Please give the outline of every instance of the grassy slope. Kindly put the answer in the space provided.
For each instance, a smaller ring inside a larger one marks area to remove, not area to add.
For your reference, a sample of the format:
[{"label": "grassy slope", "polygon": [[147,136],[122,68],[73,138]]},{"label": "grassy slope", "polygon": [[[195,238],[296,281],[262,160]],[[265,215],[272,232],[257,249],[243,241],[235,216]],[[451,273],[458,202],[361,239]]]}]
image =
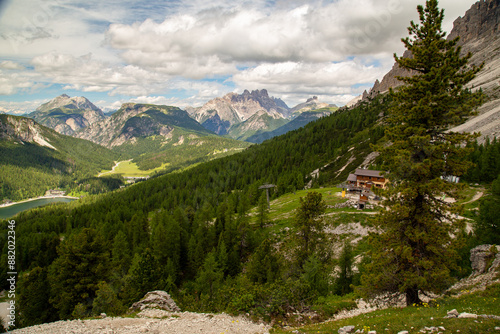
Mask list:
[{"label": "grassy slope", "polygon": [[[469,293],[465,290],[465,295],[458,298],[448,296],[440,298],[426,305],[420,307],[394,308],[380,310],[350,318],[322,323],[305,325],[297,328],[282,328],[283,323],[277,322],[273,333],[300,333],[337,333],[340,328],[352,325],[366,333],[372,329],[380,333],[396,333],[407,330],[411,333],[417,333],[425,327],[445,327],[445,332],[480,333],[499,332],[494,330],[495,326],[500,326],[500,320],[482,318],[474,319],[444,319],[448,311],[456,309],[460,312],[494,315],[500,316],[500,285],[495,285],[483,292]],[[293,219],[295,210],[299,204],[299,198],[304,196],[309,191],[321,192],[327,205],[333,205],[347,201],[341,197],[339,188],[322,188],[298,191],[294,194],[287,194],[271,202],[271,208],[269,212],[270,222],[267,227],[268,231],[276,237],[276,242],[283,241],[289,234],[288,229],[293,228]],[[343,224],[358,222],[363,226],[370,226],[370,217],[376,210],[334,209],[330,208],[326,210],[325,218],[327,226],[334,227]],[[463,192],[464,198],[458,202],[463,203],[471,202],[466,205],[466,214],[477,205],[478,201],[474,200],[474,196],[483,190],[475,187],[468,187]],[[355,251],[356,255],[363,251],[363,240],[360,240]],[[332,243],[341,241],[343,237],[331,236]],[[250,212],[256,221],[257,208],[253,208]],[[304,316],[301,323],[306,324],[313,321]],[[352,297],[348,296],[345,306]]]},{"label": "grassy slope", "polygon": [[500,325],[500,320],[482,318],[474,319],[459,318],[444,319],[448,311],[455,309],[460,313],[464,312],[476,314],[500,315],[500,285],[497,284],[488,288],[486,291],[482,291],[471,294],[466,294],[459,298],[447,297],[437,299],[433,302],[420,307],[392,308],[380,310],[350,318],[312,325],[308,325],[294,329],[286,329],[276,328],[272,333],[291,333],[298,329],[300,333],[337,333],[339,329],[345,326],[355,326],[356,330],[362,329],[366,333],[371,330],[381,333],[391,334],[406,330],[410,333],[417,333],[425,327],[437,327],[441,326],[445,328],[441,333],[468,333],[472,334],[483,333],[494,333],[499,331],[494,328]]}]

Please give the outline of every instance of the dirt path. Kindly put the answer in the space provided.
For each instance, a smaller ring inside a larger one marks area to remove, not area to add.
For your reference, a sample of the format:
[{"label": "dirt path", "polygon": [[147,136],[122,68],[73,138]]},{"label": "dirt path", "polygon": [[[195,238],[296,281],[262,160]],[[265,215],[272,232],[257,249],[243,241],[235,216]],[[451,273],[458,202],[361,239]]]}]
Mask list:
[{"label": "dirt path", "polygon": [[471,200],[463,203],[464,204],[466,204],[474,202],[481,198],[483,196],[483,192],[481,191],[480,191],[476,193]]}]

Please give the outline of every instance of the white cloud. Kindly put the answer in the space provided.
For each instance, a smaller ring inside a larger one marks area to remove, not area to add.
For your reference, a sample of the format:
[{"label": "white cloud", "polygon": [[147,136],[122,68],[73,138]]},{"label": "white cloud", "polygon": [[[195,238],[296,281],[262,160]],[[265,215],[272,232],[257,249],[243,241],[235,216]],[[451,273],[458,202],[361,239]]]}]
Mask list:
[{"label": "white cloud", "polygon": [[4,61],[0,62],[0,69],[13,70],[22,70],[26,68],[22,65],[16,62],[12,61]]},{"label": "white cloud", "polygon": [[[359,84],[364,84],[370,86],[374,81],[385,73],[386,69],[385,67],[364,64],[358,60],[352,60],[338,63],[298,63],[290,62],[274,64],[264,64],[240,72],[233,77],[234,82],[241,88],[258,89],[261,87],[265,87],[270,91],[281,96],[287,96],[292,92],[302,97],[315,95],[336,96],[336,103],[340,103],[344,99],[339,96],[354,96],[360,94],[365,88],[358,88]],[[295,98],[293,103],[297,104],[304,101],[299,101]],[[354,84],[358,87],[353,89]]]},{"label": "white cloud", "polygon": [[[8,3],[0,18],[0,57],[7,59],[0,63],[0,95],[26,94],[54,84],[60,84],[66,89],[102,93],[113,97],[132,96],[152,99],[167,95],[165,102],[198,105],[232,90],[265,88],[291,105],[314,94],[340,103],[359,93],[385,73],[393,65],[392,53],[402,54],[404,48],[399,38],[407,36],[406,28],[411,20],[418,20],[416,5],[425,1],[403,0],[259,0],[247,1],[223,0],[205,1],[199,0],[138,2],[130,0],[16,0]],[[450,31],[454,19],[465,12],[477,0],[440,0],[440,7],[445,9],[445,30]],[[225,83],[215,79],[207,83],[206,79],[228,78]]]},{"label": "white cloud", "polygon": [[17,102],[9,101],[0,101],[0,110],[6,113],[17,115],[21,115],[33,112],[38,107],[42,104],[48,102],[48,99],[35,99],[37,100]]},{"label": "white cloud", "polygon": [[157,91],[162,89],[166,78],[157,74],[132,65],[120,66],[114,66],[104,62],[94,60],[91,54],[78,57],[66,54],[50,53],[34,58],[31,63],[34,67],[36,72],[42,74],[52,83],[66,84],[65,89],[72,89],[81,90],[84,92],[107,92],[111,95],[121,94],[134,95],[142,95]]}]

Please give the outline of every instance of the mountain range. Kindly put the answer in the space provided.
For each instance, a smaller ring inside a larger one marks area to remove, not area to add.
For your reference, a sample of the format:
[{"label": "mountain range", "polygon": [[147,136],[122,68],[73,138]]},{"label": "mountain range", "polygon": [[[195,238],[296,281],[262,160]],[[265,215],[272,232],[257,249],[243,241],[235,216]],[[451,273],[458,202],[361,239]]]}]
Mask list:
[{"label": "mountain range", "polygon": [[335,106],[319,102],[316,96],[293,108],[288,107],[285,102],[278,98],[269,96],[266,89],[252,91],[244,90],[243,94],[230,93],[220,98],[216,98],[208,102],[200,108],[187,108],[190,115],[206,128],[220,135],[226,135],[232,138],[243,140],[260,133],[270,132],[284,125],[304,112],[329,106],[333,107]]},{"label": "mountain range", "polygon": [[[25,326],[74,318],[84,319],[101,314],[103,318],[122,314],[148,291],[165,290],[183,310],[192,309],[205,315],[209,312],[245,314],[253,318],[274,323],[277,331],[289,331],[301,324],[330,319],[341,311],[355,308],[358,292],[339,291],[340,286],[357,287],[370,272],[366,265],[377,258],[372,238],[386,227],[370,219],[379,208],[362,211],[353,210],[359,195],[346,200],[336,185],[361,165],[373,165],[373,144],[386,145],[384,118],[391,105],[383,94],[377,94],[352,108],[323,107],[317,111],[305,111],[288,123],[296,122],[315,112],[321,117],[300,129],[247,148],[238,154],[197,164],[180,172],[158,176],[124,189],[86,198],[67,205],[54,206],[26,212],[16,218],[16,270],[20,272],[16,303],[23,312],[19,313],[20,325]],[[209,139],[245,143],[215,135],[177,107],[127,103],[113,115],[79,130],[77,134],[91,132],[93,139],[112,149],[57,133],[27,118],[0,115],[0,146],[23,153],[11,159],[9,150],[0,155],[9,169],[21,159],[32,165],[7,171],[23,178],[29,167],[53,168],[49,161],[30,160],[25,148],[56,154],[66,149],[59,141],[76,144],[68,146],[68,155],[63,157],[71,167],[75,158],[84,161],[76,143],[90,151],[88,159],[121,159],[126,155],[147,158],[145,164],[204,147]],[[422,305],[430,307],[407,306],[402,312],[390,307],[377,324],[354,317],[347,327],[343,321],[329,321],[327,327],[306,327],[330,332],[345,332],[366,323],[361,332],[370,326],[396,333],[445,321],[446,331],[468,329],[472,332],[487,332],[496,326],[497,298],[500,289],[498,284],[485,290],[467,293],[458,301],[441,297]],[[499,199],[496,180],[491,190],[473,186],[456,197],[475,233],[456,230],[463,239],[456,253],[457,269],[443,285],[467,273],[470,249],[478,240],[482,226],[496,232],[491,224]],[[499,174],[500,144],[472,152],[465,160],[487,161],[484,174],[496,178]],[[474,319],[441,319],[446,312],[437,308],[436,300],[447,307],[473,301]],[[301,214],[308,211],[325,218],[313,234],[301,229]],[[259,110],[232,127],[267,116],[290,120],[292,112],[285,116],[277,110]],[[0,261],[1,289],[9,289],[9,262]],[[4,260],[8,255],[8,238],[0,238]],[[267,210],[265,185],[270,185],[271,208]],[[489,251],[481,260],[492,258],[498,251],[487,244]],[[152,328],[139,317],[121,320],[141,321],[142,330]],[[3,224],[1,234],[8,236],[11,224]],[[496,89],[485,93],[494,102]],[[351,272],[345,286],[342,271]],[[304,242],[309,243],[311,254],[304,253]],[[479,78],[490,70],[487,62]],[[483,271],[496,275],[485,263]],[[422,315],[435,322],[422,323]],[[315,188],[314,192],[303,190],[305,185]],[[386,270],[391,275],[396,268],[392,266]],[[77,320],[83,327],[89,320]],[[147,147],[152,155],[141,153]],[[164,324],[175,322],[175,315]],[[397,317],[385,317],[397,311]],[[26,329],[36,331],[40,326]]]}]

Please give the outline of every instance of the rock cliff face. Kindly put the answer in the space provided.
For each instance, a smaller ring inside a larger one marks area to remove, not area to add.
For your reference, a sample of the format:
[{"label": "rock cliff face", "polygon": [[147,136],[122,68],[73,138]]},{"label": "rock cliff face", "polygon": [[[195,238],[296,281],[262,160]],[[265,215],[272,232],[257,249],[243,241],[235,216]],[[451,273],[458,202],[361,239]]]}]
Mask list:
[{"label": "rock cliff face", "polygon": [[0,115],[0,140],[7,140],[16,142],[22,144],[26,142],[31,143],[35,143],[53,149],[57,149],[52,145],[50,144],[44,133],[44,129],[32,119],[9,115]]},{"label": "rock cliff face", "polygon": [[246,121],[252,117],[256,113],[264,110],[270,115],[277,113],[284,117],[288,117],[290,113],[287,105],[281,100],[273,97],[269,97],[267,90],[263,89],[250,92],[246,89],[242,94],[230,93],[221,98],[216,98],[208,102],[199,109],[192,109],[191,117],[195,119],[206,128],[220,135],[228,134],[230,127]]},{"label": "rock cliff face", "polygon": [[[479,65],[484,61],[489,62],[498,57],[499,53],[497,48],[498,46],[499,34],[500,0],[480,0],[469,9],[463,17],[457,18],[454,22],[454,27],[448,36],[448,40],[454,39],[460,37],[459,44],[462,48],[462,54],[464,55],[469,52],[475,53],[470,63],[474,65]],[[364,97],[372,97],[379,93],[387,92],[389,88],[395,88],[403,83],[395,78],[398,76],[410,76],[409,72],[402,69],[395,63],[392,69],[383,78],[381,82],[377,80],[371,90]],[[410,57],[411,53],[406,50],[402,57]],[[492,48],[493,44],[497,47]]]},{"label": "rock cliff face", "polygon": [[74,135],[74,133],[81,129],[104,119],[104,114],[101,110],[84,97],[69,97],[67,94],[63,94],[44,104],[37,108],[37,110],[29,115],[39,123],[43,125],[51,128],[62,134],[69,135]]},{"label": "rock cliff face", "polygon": [[[471,51],[472,57],[469,62],[472,66],[484,63],[484,68],[469,85],[474,89],[482,89],[488,97],[487,101],[479,110],[479,115],[460,126],[453,129],[453,131],[481,132],[480,141],[488,137],[500,137],[500,51],[500,28],[499,24],[500,12],[500,0],[480,0],[471,7],[465,14],[454,21],[454,26],[447,39],[460,38],[458,44],[462,49],[462,56]],[[395,88],[403,84],[395,77],[412,75],[411,73],[402,69],[395,63],[392,69],[383,77],[382,82],[377,80],[370,91],[363,94],[362,100],[366,100],[386,91],[390,88]],[[406,51],[403,56],[410,57],[410,53]]]}]

